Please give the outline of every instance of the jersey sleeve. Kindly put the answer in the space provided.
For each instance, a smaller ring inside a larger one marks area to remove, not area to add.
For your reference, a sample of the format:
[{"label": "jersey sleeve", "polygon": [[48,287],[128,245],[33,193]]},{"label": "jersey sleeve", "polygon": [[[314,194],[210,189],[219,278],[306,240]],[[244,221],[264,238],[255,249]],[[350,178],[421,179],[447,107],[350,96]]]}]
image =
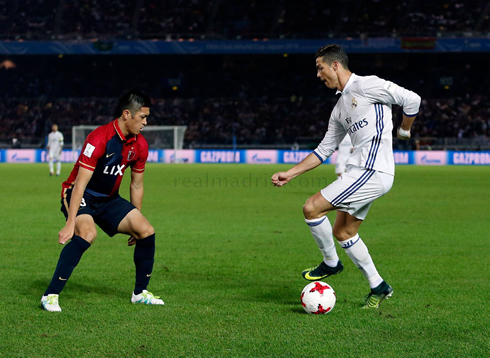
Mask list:
[{"label": "jersey sleeve", "polygon": [[60,131],[60,137],[59,142],[60,146],[63,146],[64,144],[64,137],[62,133]]},{"label": "jersey sleeve", "polygon": [[328,129],[322,141],[314,151],[316,155],[322,162],[324,161],[333,154],[340,143],[343,140],[347,133],[345,129],[337,118],[335,108],[330,118],[329,122]]},{"label": "jersey sleeve", "polygon": [[149,151],[148,150],[148,145],[146,141],[147,140],[143,141],[140,144],[140,148],[138,157],[132,166],[131,170],[135,172],[140,173],[144,172],[146,163],[148,156]]},{"label": "jersey sleeve", "polygon": [[80,166],[84,168],[89,170],[94,171],[97,165],[98,160],[105,154],[106,148],[106,144],[104,140],[95,130],[88,135],[86,140],[82,148],[81,153],[78,160]]},{"label": "jersey sleeve", "polygon": [[414,92],[406,89],[390,81],[387,81],[376,76],[369,76],[363,83],[361,86],[363,93],[370,103],[396,104],[402,107],[405,115],[410,116],[415,116],[418,114],[421,101],[420,96]]}]

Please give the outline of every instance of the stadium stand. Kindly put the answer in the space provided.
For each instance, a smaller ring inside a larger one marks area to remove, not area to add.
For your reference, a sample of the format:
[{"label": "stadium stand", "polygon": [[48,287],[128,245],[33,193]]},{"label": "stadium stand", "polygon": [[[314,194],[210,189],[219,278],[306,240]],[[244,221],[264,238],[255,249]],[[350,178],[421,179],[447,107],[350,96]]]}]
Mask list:
[{"label": "stadium stand", "polygon": [[[137,86],[145,89],[155,100],[151,124],[187,125],[185,145],[193,148],[230,146],[235,136],[239,145],[253,147],[289,147],[295,143],[303,147],[315,146],[326,130],[329,112],[337,99],[315,77],[314,67],[311,55],[277,55],[135,56],[7,56],[0,60],[0,83],[9,85],[0,86],[0,142],[5,148],[16,137],[24,147],[42,147],[51,124],[56,121],[69,144],[71,127],[76,124],[102,124],[112,119],[113,102],[122,90]],[[352,36],[358,38],[416,36],[487,36],[490,32],[490,1],[475,0],[463,2],[452,0],[393,2],[382,0],[345,1],[332,8],[317,0],[290,2],[280,0],[243,2],[239,1],[169,0],[165,1],[137,0],[133,2],[82,0],[21,0],[14,3],[0,0],[0,38],[6,40],[52,40],[73,41],[91,39],[234,39],[326,39]],[[421,112],[413,128],[416,139],[408,143],[411,147],[474,149],[489,148],[490,112],[488,108],[490,78],[481,74],[487,72],[486,54],[468,53],[456,54],[440,53],[436,54],[364,54],[350,56],[353,72],[363,75],[376,74],[418,92],[423,98]],[[400,122],[399,113],[394,122]]]},{"label": "stadium stand", "polygon": [[309,0],[298,2],[280,0],[260,1],[216,0],[212,1],[198,0],[168,0],[164,1],[138,0],[131,2],[111,0],[104,1],[90,0],[25,0],[13,1],[0,0],[0,37],[14,39],[78,39],[107,38],[146,39],[150,38],[165,39],[191,38],[224,39],[269,38],[326,38],[351,36],[356,37],[401,36],[442,36],[447,34],[465,36],[487,35],[490,30],[490,6],[487,0],[435,0],[431,1],[417,0],[400,2],[385,0],[349,0],[336,3],[334,7],[325,6],[325,2],[320,0]]}]

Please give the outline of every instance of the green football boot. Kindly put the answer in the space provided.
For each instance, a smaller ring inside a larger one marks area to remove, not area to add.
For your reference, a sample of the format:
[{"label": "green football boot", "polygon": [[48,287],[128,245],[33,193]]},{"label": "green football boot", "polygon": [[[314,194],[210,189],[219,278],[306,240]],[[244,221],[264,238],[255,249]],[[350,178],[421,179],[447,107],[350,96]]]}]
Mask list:
[{"label": "green football boot", "polygon": [[330,276],[337,274],[343,271],[343,263],[339,260],[336,267],[329,267],[326,263],[322,261],[318,266],[303,270],[302,274],[305,279],[309,281],[318,281]]},{"label": "green football boot", "polygon": [[393,290],[391,286],[384,281],[379,285],[371,291],[366,297],[364,306],[361,308],[366,309],[371,309],[378,308],[382,300],[390,298],[393,294]]}]

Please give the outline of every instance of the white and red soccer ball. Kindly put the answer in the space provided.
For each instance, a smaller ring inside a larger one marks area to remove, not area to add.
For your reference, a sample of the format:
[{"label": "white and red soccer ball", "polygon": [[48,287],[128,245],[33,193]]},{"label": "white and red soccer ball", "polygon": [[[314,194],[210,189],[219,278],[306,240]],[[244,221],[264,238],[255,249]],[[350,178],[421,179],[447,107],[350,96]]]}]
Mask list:
[{"label": "white and red soccer ball", "polygon": [[315,281],[305,286],[302,292],[301,297],[301,302],[303,307],[307,313],[318,314],[325,314],[329,312],[334,308],[336,301],[336,296],[335,292],[331,286],[324,282],[319,281]]}]

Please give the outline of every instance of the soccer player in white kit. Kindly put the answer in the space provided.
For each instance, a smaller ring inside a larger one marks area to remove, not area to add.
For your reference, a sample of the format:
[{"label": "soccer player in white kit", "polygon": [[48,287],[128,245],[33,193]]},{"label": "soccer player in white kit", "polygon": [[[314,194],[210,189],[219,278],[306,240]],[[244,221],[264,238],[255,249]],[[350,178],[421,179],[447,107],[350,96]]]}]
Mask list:
[{"label": "soccer player in white kit", "polygon": [[[287,171],[275,173],[270,180],[276,186],[281,187],[297,176],[318,166],[332,154],[346,135],[350,136],[354,149],[347,161],[347,170],[335,181],[308,199],[303,208],[305,220],[323,255],[323,261],[317,266],[303,271],[303,277],[313,282],[341,272],[343,268],[336,251],[333,236],[337,239],[343,249],[368,280],[371,290],[366,297],[363,308],[377,308],[383,299],[391,297],[393,289],[379,274],[366,246],[358,234],[359,227],[365,218],[373,201],[387,193],[391,189],[394,178],[394,160],[392,146],[392,132],[393,126],[391,104],[403,106],[403,119],[396,135],[401,139],[410,139],[410,128],[419,111],[420,97],[416,94],[393,83],[374,76],[357,76],[348,69],[348,58],[344,50],[338,45],[328,45],[319,49],[315,56],[316,60],[317,76],[329,89],[336,89],[340,97],[330,116],[328,128],[324,138],[317,148],[302,161]],[[325,214],[337,209],[336,217],[333,229]]]},{"label": "soccer player in white kit", "polygon": [[55,123],[52,126],[52,132],[49,133],[48,138],[47,148],[48,154],[48,160],[50,173],[50,177],[54,175],[54,162],[56,162],[56,175],[59,176],[61,169],[61,155],[64,143],[64,138],[62,133],[58,131],[58,127]]}]

